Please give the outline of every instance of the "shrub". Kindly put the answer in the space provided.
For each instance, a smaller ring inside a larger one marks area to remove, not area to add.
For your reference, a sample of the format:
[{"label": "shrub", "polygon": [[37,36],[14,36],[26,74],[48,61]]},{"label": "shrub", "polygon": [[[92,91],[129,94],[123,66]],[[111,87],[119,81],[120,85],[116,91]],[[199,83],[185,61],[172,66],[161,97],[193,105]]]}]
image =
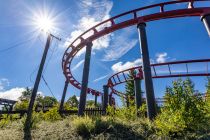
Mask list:
[{"label": "shrub", "polygon": [[73,119],[73,126],[75,127],[75,131],[81,136],[86,138],[90,137],[91,133],[92,132],[94,127],[94,123],[92,119],[87,116],[83,117],[77,117]]},{"label": "shrub", "polygon": [[190,79],[183,81],[180,79],[178,80],[173,82],[173,87],[168,87],[166,91],[166,97],[165,95],[166,100],[167,100],[162,109],[160,114],[157,117],[155,121],[156,126],[158,130],[158,134],[161,135],[175,137],[183,136],[184,134],[188,132],[192,132],[201,131],[205,129],[209,126],[205,108],[205,103],[200,95],[196,96],[193,94],[195,93],[194,86]]},{"label": "shrub", "polygon": [[58,111],[57,107],[54,107],[50,109],[50,110],[43,114],[44,121],[45,120],[50,121],[54,121],[62,119],[61,118],[61,117]]},{"label": "shrub", "polygon": [[24,101],[20,101],[15,104],[14,109],[15,110],[27,110],[28,109],[29,101],[27,100],[22,100]]}]

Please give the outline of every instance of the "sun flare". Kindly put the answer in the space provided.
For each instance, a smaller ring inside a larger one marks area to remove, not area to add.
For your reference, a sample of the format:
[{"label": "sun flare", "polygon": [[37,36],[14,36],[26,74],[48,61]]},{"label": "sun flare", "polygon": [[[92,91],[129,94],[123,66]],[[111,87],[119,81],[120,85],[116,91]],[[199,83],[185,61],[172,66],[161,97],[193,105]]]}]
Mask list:
[{"label": "sun flare", "polygon": [[48,32],[52,31],[52,30],[54,26],[53,20],[48,17],[42,16],[41,16],[37,18],[36,24],[37,28],[44,31],[44,32]]},{"label": "sun flare", "polygon": [[52,30],[53,26],[53,22],[50,18],[46,17],[39,17],[37,20],[37,27],[40,29],[46,31],[44,32],[48,32]]}]

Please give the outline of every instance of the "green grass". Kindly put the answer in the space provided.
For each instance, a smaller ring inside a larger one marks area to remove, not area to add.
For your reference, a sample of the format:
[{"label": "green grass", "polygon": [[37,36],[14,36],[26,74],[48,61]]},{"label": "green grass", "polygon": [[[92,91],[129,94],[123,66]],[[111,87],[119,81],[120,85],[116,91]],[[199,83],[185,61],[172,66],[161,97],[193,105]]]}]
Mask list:
[{"label": "green grass", "polygon": [[[172,139],[171,137],[158,135],[157,131],[158,131],[153,123],[144,118],[140,118],[135,120],[124,120],[117,118],[113,119],[109,117],[93,117],[93,118],[85,116],[85,117],[70,116],[63,119],[60,119],[56,121],[51,121],[41,120],[37,123],[35,128],[33,128],[31,134],[33,139],[91,139],[131,139]],[[1,140],[16,140],[23,139],[24,134],[23,129],[23,119],[15,121],[11,121],[0,128],[0,136]],[[210,132],[208,129],[208,132],[200,134],[195,132],[190,133],[186,133],[182,138],[179,137],[179,139],[209,139],[210,137]]]}]

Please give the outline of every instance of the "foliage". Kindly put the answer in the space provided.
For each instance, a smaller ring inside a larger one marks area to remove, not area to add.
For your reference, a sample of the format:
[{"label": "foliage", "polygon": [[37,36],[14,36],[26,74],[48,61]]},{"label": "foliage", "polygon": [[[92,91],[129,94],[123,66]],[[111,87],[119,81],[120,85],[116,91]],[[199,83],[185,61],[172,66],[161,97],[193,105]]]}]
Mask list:
[{"label": "foliage", "polygon": [[[134,80],[129,80],[131,81],[127,81],[125,87],[126,91],[126,95],[129,96],[134,96],[135,94],[134,84]],[[128,78],[129,79],[133,79],[133,76],[136,74],[135,71],[129,71]]]},{"label": "foliage", "polygon": [[[131,103],[133,99],[131,101],[131,97],[134,97],[135,96],[135,92],[134,83],[133,76],[136,74],[135,71],[129,71],[128,78],[129,79],[133,79],[128,81],[127,80],[125,87],[125,91],[126,89],[125,94],[127,99],[125,100],[127,100],[126,103],[128,107],[130,103],[131,105],[130,101]],[[124,100],[121,101],[126,102]]]},{"label": "foliage", "polygon": [[[62,118],[58,112],[58,107],[53,107],[47,113],[39,112],[40,113],[33,112],[31,127],[34,131],[31,131],[33,139],[210,139],[210,118],[209,107],[206,100],[206,103],[201,96],[194,96],[195,91],[194,86],[190,79],[184,80],[186,81],[178,80],[173,82],[173,87],[167,87],[165,97],[166,101],[163,106],[159,115],[152,122],[145,117],[146,111],[146,104],[143,104],[138,111],[141,117],[137,117],[137,111],[135,106],[132,106],[120,108],[115,108],[108,105],[107,112],[108,116],[87,117],[89,116],[80,117],[72,115],[71,116]],[[1,126],[0,135],[1,139],[23,139],[23,125],[26,119],[25,115],[21,120],[15,120],[13,115],[8,116],[4,114],[3,118],[0,122],[0,128]],[[70,107],[68,103],[63,106],[70,109],[74,108],[76,107]],[[16,108],[24,108],[24,105],[17,105]],[[21,101],[25,103],[27,100]],[[89,104],[93,106],[93,102]]]},{"label": "foliage", "polygon": [[6,126],[12,122],[13,121],[17,119],[15,118],[19,118],[19,115],[17,114],[10,115],[4,114],[2,116],[1,114],[0,127],[1,128],[2,128]]},{"label": "foliage", "polygon": [[79,101],[77,99],[76,95],[74,95],[68,99],[66,103],[70,105],[70,107],[78,107],[79,103]]},{"label": "foliage", "polygon": [[63,105],[64,110],[78,110],[78,108],[76,107],[71,107],[68,103],[64,103],[64,107]]},{"label": "foliage", "polygon": [[174,137],[182,136],[184,133],[194,131],[200,131],[206,128],[210,124],[206,124],[208,119],[206,116],[205,104],[201,96],[198,96],[201,94],[194,95],[195,91],[194,89],[194,85],[190,79],[185,79],[187,80],[183,81],[180,79],[178,80],[173,82],[173,87],[167,87],[166,92],[166,97],[165,95],[166,102],[161,110],[161,112],[157,117],[155,121],[156,126],[159,131],[158,133],[161,135],[169,136]]},{"label": "foliage", "polygon": [[101,105],[102,104],[98,103],[96,105],[95,107],[95,101],[93,100],[87,100],[86,103],[86,107],[88,108],[101,107]]},{"label": "foliage", "polygon": [[25,91],[23,91],[21,96],[19,97],[20,101],[27,100],[29,100],[31,96],[32,92],[33,89],[31,89],[27,87],[26,87]]},{"label": "foliage", "polygon": [[37,102],[43,106],[51,106],[51,107],[56,105],[58,102],[56,98],[55,97],[47,96],[41,97],[43,96],[39,96],[36,100],[37,100]]},{"label": "foliage", "polygon": [[[133,105],[134,107],[135,103],[134,101],[133,101],[135,97],[135,90],[134,79],[134,75],[136,75],[136,71],[129,71],[128,78],[128,79],[132,79],[128,81],[127,80],[125,87],[125,91],[126,89],[125,94],[127,99],[126,99],[127,100],[125,104],[125,98],[124,100],[123,98],[121,99],[123,103],[123,105],[124,107],[126,103],[128,105],[126,106]],[[141,86],[141,80],[140,82],[140,88]],[[139,92],[142,93],[142,91]]]},{"label": "foliage", "polygon": [[137,119],[137,112],[136,107],[132,105],[132,106],[120,108],[121,109],[115,109],[114,107],[110,106],[108,106],[107,111],[107,113],[112,121],[113,121],[117,118],[121,118],[122,120],[126,120],[126,121],[130,120],[134,120]]},{"label": "foliage", "polygon": [[[43,112],[33,112],[31,120],[31,124],[30,125],[31,129],[36,129],[38,125],[43,119]],[[21,119],[22,126],[26,125],[25,124],[26,119],[26,115],[22,118]]]},{"label": "foliage", "polygon": [[60,113],[59,115],[58,108],[56,107],[51,108],[50,110],[43,114],[44,121],[45,120],[50,121],[54,121],[62,119],[61,118]]},{"label": "foliage", "polygon": [[21,100],[23,101],[19,101],[15,104],[14,109],[15,110],[27,110],[29,104],[29,100]]},{"label": "foliage", "polygon": [[90,137],[90,134],[92,130],[94,127],[92,119],[86,116],[87,117],[82,117],[74,118],[73,123],[74,128],[75,126],[75,131],[80,135],[87,138],[88,137]]},{"label": "foliage", "polygon": [[208,105],[210,110],[210,77],[208,77],[207,81],[208,79],[208,81],[206,85],[206,89],[208,89],[206,91],[205,100],[207,104],[207,107]]}]

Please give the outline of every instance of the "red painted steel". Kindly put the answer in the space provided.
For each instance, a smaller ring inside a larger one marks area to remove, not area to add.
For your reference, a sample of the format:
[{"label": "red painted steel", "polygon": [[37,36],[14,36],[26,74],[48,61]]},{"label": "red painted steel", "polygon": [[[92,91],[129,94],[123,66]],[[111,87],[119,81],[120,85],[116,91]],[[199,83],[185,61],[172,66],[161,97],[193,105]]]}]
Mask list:
[{"label": "red painted steel", "polygon": [[[153,73],[152,78],[161,78],[178,77],[197,76],[210,76],[210,73],[208,69],[208,63],[210,63],[210,59],[197,59],[199,60],[194,60],[178,61],[162,63],[155,64],[151,64],[151,68],[152,66],[153,68]],[[142,66],[137,66],[139,67],[134,67],[118,72],[111,76],[108,80],[108,85],[111,89],[113,91],[111,92],[120,96],[123,96],[123,93],[120,92],[113,88],[118,85],[134,79],[134,78],[138,78],[143,79],[143,75]],[[189,65],[186,64],[196,64],[194,63],[204,64],[204,65],[206,69],[202,69],[202,71],[198,72],[190,72],[189,69]],[[173,71],[172,65],[173,66],[178,66],[176,65],[185,66],[187,67],[186,71],[179,72]],[[168,71],[165,71],[165,73],[159,75],[157,71],[154,71],[154,69],[157,69],[157,67],[164,67],[168,68]],[[138,72],[133,77],[133,79],[129,79],[129,77],[127,76],[122,76],[122,73],[127,74],[130,72],[128,71],[134,71]],[[115,77],[120,77],[118,78],[122,80],[117,80],[114,82],[111,80]]]},{"label": "red painted steel", "polygon": [[[67,80],[75,87],[79,89],[81,89],[81,83],[80,83],[76,80],[72,74],[71,69],[70,70],[71,63],[75,55],[85,46],[87,42],[91,42],[105,35],[120,29],[137,24],[141,22],[146,22],[163,19],[170,18],[196,16],[201,16],[210,13],[210,7],[197,7],[196,8],[195,3],[199,3],[208,1],[210,0],[184,0],[180,1],[173,1],[169,2],[161,3],[140,8],[121,14],[106,20],[98,24],[86,31],[78,37],[69,45],[64,54],[62,60],[62,66],[63,72]],[[190,3],[190,7],[186,7],[182,9],[166,10],[166,7],[169,5],[183,4],[187,4]],[[154,8],[160,8],[160,12],[154,13],[147,15],[142,16],[138,16],[138,14],[142,12],[144,10],[151,9]],[[98,96],[102,93],[98,91],[88,87],[87,92]],[[132,17],[126,21],[118,22],[116,21],[123,17],[128,15],[131,15]]]}]

